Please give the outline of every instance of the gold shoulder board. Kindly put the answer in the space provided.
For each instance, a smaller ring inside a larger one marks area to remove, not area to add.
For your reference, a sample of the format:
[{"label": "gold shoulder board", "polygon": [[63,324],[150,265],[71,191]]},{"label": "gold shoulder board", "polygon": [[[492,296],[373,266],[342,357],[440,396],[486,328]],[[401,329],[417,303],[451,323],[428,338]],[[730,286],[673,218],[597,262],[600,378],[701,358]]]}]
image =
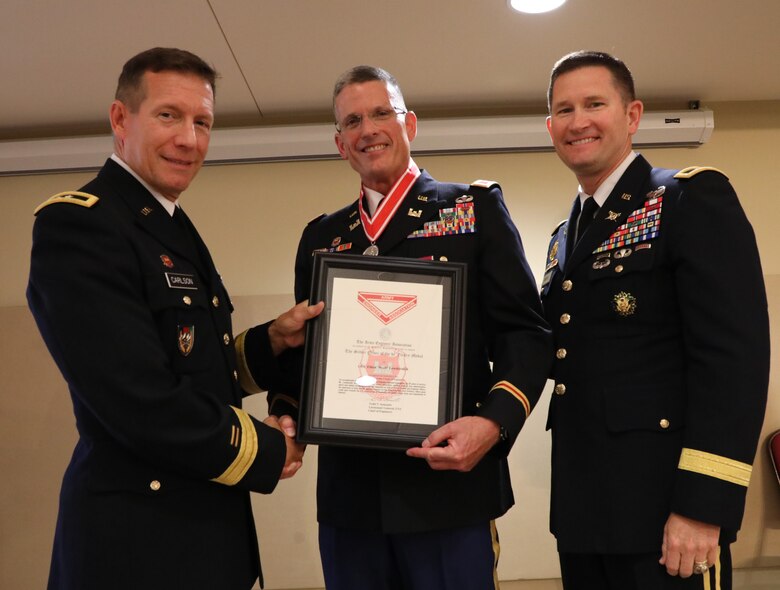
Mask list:
[{"label": "gold shoulder board", "polygon": [[499,184],[497,181],[480,179],[477,179],[471,183],[471,186],[480,187],[480,188],[489,189]]},{"label": "gold shoulder board", "polygon": [[689,179],[702,172],[707,171],[714,171],[720,173],[728,179],[727,175],[722,171],[718,169],[713,167],[701,166],[691,166],[680,170],[676,175],[675,173],[674,178],[679,179]]},{"label": "gold shoulder board", "polygon": [[37,215],[43,208],[56,203],[67,203],[89,208],[93,206],[99,201],[99,197],[84,192],[74,191],[66,191],[54,195],[38,206],[34,211],[34,215]]},{"label": "gold shoulder board", "polygon": [[567,220],[568,219],[564,218],[556,225],[554,229],[551,233],[551,236],[554,236],[558,231],[563,224],[567,222]]}]

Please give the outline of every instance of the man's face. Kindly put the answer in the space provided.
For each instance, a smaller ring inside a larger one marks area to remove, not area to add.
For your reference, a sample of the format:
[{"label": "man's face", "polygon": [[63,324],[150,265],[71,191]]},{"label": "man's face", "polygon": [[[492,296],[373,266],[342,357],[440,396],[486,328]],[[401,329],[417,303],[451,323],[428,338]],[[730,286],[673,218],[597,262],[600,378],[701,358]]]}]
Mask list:
[{"label": "man's face", "polygon": [[[353,169],[359,174],[364,185],[385,195],[409,166],[410,144],[416,134],[416,117],[413,112],[391,116],[386,120],[373,120],[370,115],[389,110],[403,110],[400,100],[390,86],[379,80],[345,86],[335,99],[335,115],[341,129],[334,138],[342,158],[348,160]],[[352,117],[359,117],[362,122],[354,129],[349,129],[342,123]]]},{"label": "man's face", "polygon": [[636,100],[626,104],[614,81],[611,73],[607,68],[599,66],[586,66],[560,75],[554,82],[551,105],[551,114],[547,120],[547,127],[554,146],[560,158],[575,174],[586,191],[591,194],[612,171],[619,165],[631,149],[632,136],[637,130],[643,109],[642,103]]},{"label": "man's face", "polygon": [[186,189],[201,167],[207,152],[213,119],[214,98],[210,83],[196,75],[169,71],[156,73],[146,72],[143,77],[144,97],[136,112],[131,112],[127,105],[115,100],[111,108],[111,121],[118,155],[142,178],[153,188],[173,202]]}]

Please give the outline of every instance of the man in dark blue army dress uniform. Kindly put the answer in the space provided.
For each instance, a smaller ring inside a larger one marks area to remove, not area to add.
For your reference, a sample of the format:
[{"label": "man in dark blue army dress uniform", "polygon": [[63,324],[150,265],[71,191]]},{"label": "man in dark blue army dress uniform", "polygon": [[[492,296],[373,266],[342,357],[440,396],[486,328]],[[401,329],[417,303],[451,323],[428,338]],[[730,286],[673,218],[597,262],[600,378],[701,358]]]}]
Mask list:
[{"label": "man in dark blue army dress uniform", "polygon": [[125,64],[110,115],[116,150],[94,179],[79,191],[57,194],[37,209],[27,299],[46,343],[71,391],[79,439],[63,480],[49,583],[49,589],[250,589],[261,573],[249,491],[271,492],[280,478],[292,476],[300,465],[301,450],[291,437],[293,424],[289,416],[258,421],[240,408],[243,394],[259,392],[281,378],[274,355],[302,343],[304,322],[322,307],[297,306],[271,323],[251,329],[234,339],[230,316],[233,307],[204,243],[178,205],[178,199],[203,164],[213,120],[215,71],[198,57],[184,50],[156,48],[139,54]]},{"label": "man in dark blue army dress uniform", "polygon": [[296,262],[296,299],[308,298],[314,253],[322,249],[350,253],[466,263],[468,277],[465,334],[463,416],[433,432],[421,447],[402,452],[320,446],[317,495],[321,558],[328,590],[426,588],[479,589],[496,588],[497,541],[493,520],[505,513],[513,503],[506,456],[544,386],[550,366],[550,335],[518,235],[496,183],[480,182],[470,186],[437,182],[410,159],[410,143],[416,135],[416,115],[407,109],[396,79],[380,68],[359,66],[342,75],[333,90],[337,148],[361,178],[360,197],[345,208],[311,222],[302,235]]},{"label": "man in dark blue army dress uniform", "polygon": [[753,231],[725,174],[712,168],[692,167],[677,171],[654,168],[631,147],[644,107],[635,97],[632,75],[622,61],[601,52],[579,52],[563,57],[553,68],[548,95],[548,129],[559,157],[575,174],[581,186],[569,219],[554,230],[548,253],[541,297],[555,337],[554,388],[547,425],[553,430],[551,528],[557,539],[564,587],[568,590],[591,589],[731,588],[730,545],[739,529],[767,395],[769,363],[768,311],[762,273]]}]

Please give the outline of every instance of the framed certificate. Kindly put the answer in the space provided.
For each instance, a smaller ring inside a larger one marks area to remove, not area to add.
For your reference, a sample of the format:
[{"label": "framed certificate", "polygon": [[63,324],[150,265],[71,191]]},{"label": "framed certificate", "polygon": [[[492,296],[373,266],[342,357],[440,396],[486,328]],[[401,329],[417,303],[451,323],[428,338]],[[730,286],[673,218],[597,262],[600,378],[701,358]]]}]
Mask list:
[{"label": "framed certificate", "polygon": [[303,384],[298,426],[298,441],[309,443],[400,449],[418,446],[429,433],[460,415],[466,271],[466,264],[400,258],[315,253],[310,302],[325,301],[323,313],[307,325]]}]

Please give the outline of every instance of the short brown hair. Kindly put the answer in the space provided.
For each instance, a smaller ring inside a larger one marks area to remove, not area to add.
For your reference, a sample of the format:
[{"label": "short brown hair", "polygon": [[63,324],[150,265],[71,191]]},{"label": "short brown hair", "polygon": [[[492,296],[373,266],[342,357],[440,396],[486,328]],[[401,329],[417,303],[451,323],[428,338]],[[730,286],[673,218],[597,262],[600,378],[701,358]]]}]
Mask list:
[{"label": "short brown hair", "polygon": [[548,111],[551,112],[553,88],[556,79],[561,75],[584,67],[597,66],[603,67],[609,70],[616,86],[626,104],[636,99],[633,76],[623,61],[605,52],[589,51],[577,51],[564,56],[556,62],[552,69],[547,93]]},{"label": "short brown hair", "polygon": [[215,83],[217,76],[217,71],[199,57],[185,50],[173,48],[165,48],[157,47],[139,53],[126,62],[119,77],[115,98],[125,104],[132,112],[136,112],[144,98],[143,75],[148,71],[156,73],[166,71],[194,74],[209,83],[213,94],[216,95]]}]

